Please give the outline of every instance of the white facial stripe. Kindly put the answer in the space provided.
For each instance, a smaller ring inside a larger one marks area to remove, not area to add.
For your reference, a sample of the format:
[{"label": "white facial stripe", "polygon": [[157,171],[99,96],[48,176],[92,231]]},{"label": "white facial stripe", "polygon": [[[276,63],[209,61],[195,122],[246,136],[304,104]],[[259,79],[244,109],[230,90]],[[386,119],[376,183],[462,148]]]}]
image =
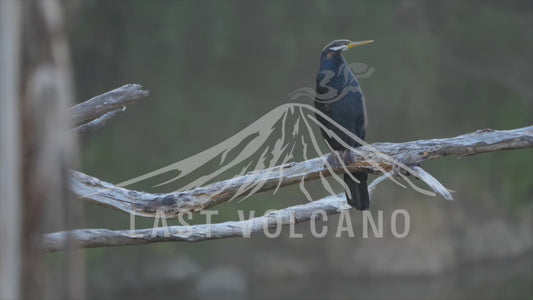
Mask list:
[{"label": "white facial stripe", "polygon": [[344,50],[345,47],[346,49],[346,46],[345,45],[341,45],[341,46],[332,47],[328,48],[333,51]]}]

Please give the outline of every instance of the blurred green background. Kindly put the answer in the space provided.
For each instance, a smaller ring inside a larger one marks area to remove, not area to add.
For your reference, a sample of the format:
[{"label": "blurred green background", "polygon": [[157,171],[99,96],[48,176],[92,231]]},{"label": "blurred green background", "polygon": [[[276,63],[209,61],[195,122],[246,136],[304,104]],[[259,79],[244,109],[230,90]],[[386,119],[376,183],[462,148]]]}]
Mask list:
[{"label": "blurred green background", "polygon": [[[533,125],[533,1],[295,1],[266,3],[237,1],[89,1],[67,3],[78,100],[82,101],[127,83],[139,83],[152,92],[149,98],[134,105],[95,134],[82,139],[82,172],[116,183],[188,157],[225,140],[277,106],[289,102],[289,94],[300,87],[314,87],[320,52],[329,41],[342,38],[354,40],[374,39],[376,43],[345,53],[349,63],[363,63],[376,70],[370,77],[359,79],[366,98],[369,121],[366,138],[370,142],[395,142],[453,136],[484,128],[507,129]],[[384,238],[361,239],[360,212],[351,212],[357,238],[334,238],[337,217],[328,218],[330,232],[325,239],[312,238],[307,223],[295,227],[305,238],[290,240],[286,229],[278,240],[257,236],[247,239],[231,239],[190,244],[176,243],[88,250],[88,290],[91,298],[186,297],[200,299],[215,297],[232,299],[337,298],[409,299],[424,298],[467,299],[515,299],[532,297],[533,275],[533,150],[521,150],[486,154],[463,159],[449,158],[425,163],[423,167],[456,193],[454,202],[428,197],[388,182],[381,185],[374,196],[372,211],[383,210],[386,223],[395,208],[407,209],[411,218],[411,232],[406,239],[394,239],[386,229]],[[305,198],[295,186],[275,194],[261,193],[241,202],[221,205],[217,221],[238,219],[236,209],[265,211],[305,203]],[[129,229],[129,215],[86,204],[87,228]],[[154,221],[137,219],[137,227],[150,227]],[[135,188],[152,191],[148,184]],[[196,215],[195,223],[204,221]]]}]

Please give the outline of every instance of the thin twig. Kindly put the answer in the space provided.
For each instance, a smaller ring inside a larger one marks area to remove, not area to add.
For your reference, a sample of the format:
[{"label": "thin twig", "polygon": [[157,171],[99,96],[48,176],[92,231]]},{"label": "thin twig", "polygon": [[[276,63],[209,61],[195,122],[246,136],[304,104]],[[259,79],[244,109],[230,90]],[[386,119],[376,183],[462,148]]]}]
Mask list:
[{"label": "thin twig", "polygon": [[101,128],[105,125],[108,120],[114,117],[120,113],[126,110],[126,109],[125,105],[122,109],[117,109],[113,111],[106,113],[100,117],[89,122],[78,126],[71,130],[80,135],[84,135],[90,133],[91,133]]},{"label": "thin twig", "polygon": [[149,95],[149,91],[145,90],[142,90],[142,86],[138,84],[127,84],[123,86],[92,98],[69,109],[68,112],[72,119],[74,124],[79,125],[91,121],[100,117],[107,113],[124,107],[134,103],[139,100]]}]

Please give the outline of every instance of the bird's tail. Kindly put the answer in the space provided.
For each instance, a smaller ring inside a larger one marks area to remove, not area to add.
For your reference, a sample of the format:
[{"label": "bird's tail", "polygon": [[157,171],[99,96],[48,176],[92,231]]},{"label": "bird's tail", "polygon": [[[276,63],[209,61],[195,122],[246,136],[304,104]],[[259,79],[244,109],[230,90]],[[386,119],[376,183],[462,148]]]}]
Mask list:
[{"label": "bird's tail", "polygon": [[350,196],[346,192],[347,203],[358,210],[369,210],[369,197],[367,183],[367,173],[351,173],[359,182],[355,182],[348,174],[344,174],[344,180],[350,190]]}]

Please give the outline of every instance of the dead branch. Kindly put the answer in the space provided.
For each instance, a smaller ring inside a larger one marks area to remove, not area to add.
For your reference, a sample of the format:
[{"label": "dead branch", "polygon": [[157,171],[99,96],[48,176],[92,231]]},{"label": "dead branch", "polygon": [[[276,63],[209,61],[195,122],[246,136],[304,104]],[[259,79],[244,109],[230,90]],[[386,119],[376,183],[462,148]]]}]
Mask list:
[{"label": "dead branch", "polygon": [[[71,188],[74,193],[88,201],[110,208],[140,216],[153,217],[160,211],[164,212],[167,218],[176,218],[181,211],[199,211],[227,201],[233,198],[241,186],[259,180],[265,182],[257,192],[276,189],[279,183],[283,186],[299,183],[302,179],[309,180],[332,175],[324,163],[325,157],[319,157],[298,163],[291,163],[264,170],[251,172],[246,175],[214,183],[187,191],[163,194],[154,194],[124,189],[79,172],[72,172],[71,181]],[[489,152],[533,147],[533,126],[516,129],[499,131],[490,129],[479,130],[475,132],[450,138],[423,140],[401,143],[376,143],[358,148],[354,155],[353,163],[347,166],[352,171],[375,173],[394,170],[399,163],[408,166],[417,166],[427,160],[432,160],[448,156],[457,156],[461,157]],[[435,191],[447,198],[452,198],[443,186],[435,179],[420,168],[412,168],[412,174],[423,180]],[[334,172],[343,173],[343,167],[333,169]]]},{"label": "dead branch", "polygon": [[68,113],[71,115],[73,122],[78,125],[88,122],[101,117],[107,113],[120,109],[134,103],[139,100],[149,95],[149,91],[145,90],[142,90],[142,86],[138,84],[128,84],[110,91],[92,98],[69,109]]},{"label": "dead branch", "polygon": [[123,111],[125,111],[126,107],[125,106],[121,109],[117,109],[104,114],[104,115],[89,122],[78,126],[71,130],[80,135],[84,135],[95,131],[99,129],[105,125],[107,121]]},{"label": "dead branch", "polygon": [[[163,194],[155,194],[125,189],[76,171],[71,172],[71,190],[80,197],[88,201],[137,216],[175,218],[181,214],[199,211],[233,199],[242,186],[258,180],[262,181],[261,187],[257,192],[272,190],[279,187],[299,183],[304,179],[309,180],[344,172],[345,165],[334,168],[325,165],[326,155],[302,162],[287,164],[268,169],[251,172],[246,175],[214,183],[187,191]],[[43,251],[64,251],[66,239],[73,241],[81,248],[133,245],[169,241],[196,242],[205,240],[235,237],[245,237],[269,228],[319,219],[325,214],[333,214],[350,208],[346,203],[344,193],[300,205],[289,207],[267,215],[246,220],[188,226],[174,226],[152,229],[129,230],[85,229],[52,233],[43,236]],[[533,126],[501,131],[486,129],[451,138],[421,140],[403,143],[377,143],[357,148],[352,154],[352,163],[346,166],[351,171],[374,173],[385,173],[369,186],[369,192],[372,194],[377,184],[392,176],[405,177],[404,170],[424,181],[437,193],[450,200],[451,196],[444,186],[419,166],[422,162],[453,155],[461,157],[489,152],[533,147]],[[133,89],[139,91],[140,85],[129,85],[96,97],[81,104],[83,107],[71,110],[77,120],[84,122],[91,119],[98,118],[83,127],[101,127],[107,118],[105,114],[125,105],[123,101],[114,97],[124,97],[123,92],[114,92],[121,89]],[[99,105],[113,108],[112,109],[94,108]],[[90,112],[85,115],[92,117],[80,117],[85,112]],[[409,168],[399,168],[400,164]]]},{"label": "dead branch", "polygon": [[184,242],[197,242],[214,239],[237,237],[245,237],[277,226],[285,226],[291,223],[295,224],[311,220],[316,221],[321,220],[324,214],[330,215],[351,208],[346,202],[344,194],[340,194],[304,204],[290,207],[273,212],[263,216],[241,221],[232,221],[215,224],[206,224],[187,226],[174,226],[144,229],[130,231],[126,230],[88,229],[73,230],[69,232],[60,232],[43,235],[43,251],[47,252],[64,250],[64,245],[67,235],[80,248],[109,247],[116,246],[135,245],[167,241]]},{"label": "dead branch", "polygon": [[[84,229],[51,233],[43,236],[42,249],[46,252],[61,251],[65,249],[65,241],[69,239],[75,242],[77,247],[82,248],[108,247],[144,244],[169,241],[184,242],[198,242],[206,240],[236,237],[246,237],[277,226],[285,226],[310,221],[316,222],[322,220],[324,216],[338,213],[353,208],[346,203],[345,194],[326,197],[322,199],[304,204],[290,207],[263,216],[241,221],[232,221],[215,224],[206,224],[187,226],[174,226],[152,229],[126,230]],[[375,187],[393,173],[385,174],[375,180],[368,186],[370,195],[375,191]]]}]

